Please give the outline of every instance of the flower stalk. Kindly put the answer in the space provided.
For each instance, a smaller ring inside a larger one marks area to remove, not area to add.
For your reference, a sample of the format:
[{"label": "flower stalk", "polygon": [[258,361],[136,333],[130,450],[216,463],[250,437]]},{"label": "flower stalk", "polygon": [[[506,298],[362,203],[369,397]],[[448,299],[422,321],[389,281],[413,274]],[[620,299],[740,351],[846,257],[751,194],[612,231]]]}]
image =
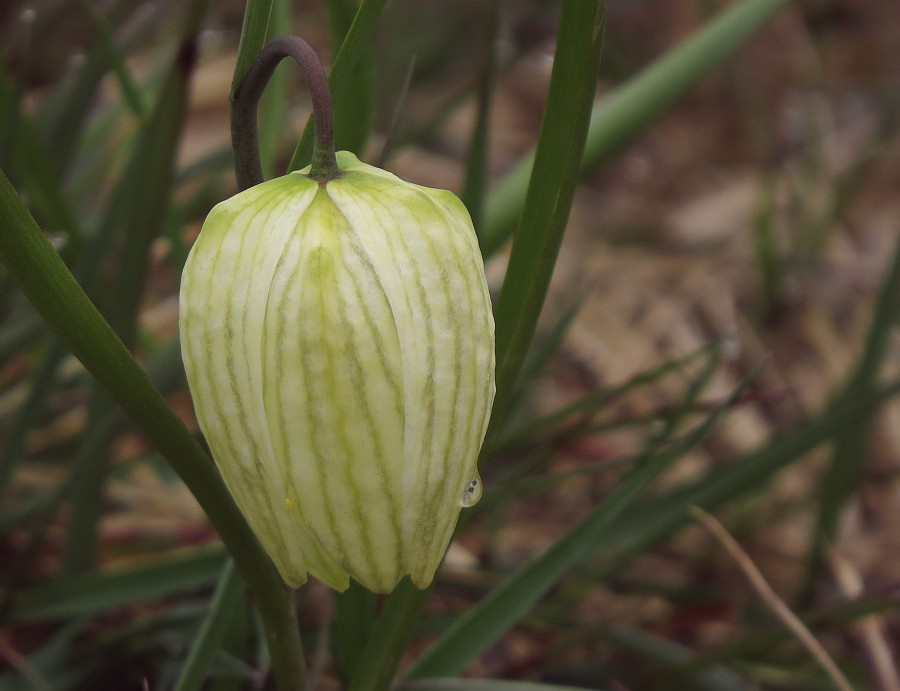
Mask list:
[{"label": "flower stalk", "polygon": [[307,176],[321,184],[341,176],[341,171],[337,163],[334,147],[333,108],[326,74],[315,52],[307,42],[298,37],[290,36],[276,39],[265,46],[251,66],[245,78],[233,96],[231,112],[232,145],[234,150],[236,175],[239,189],[244,190],[263,182],[257,130],[257,109],[259,101],[278,64],[285,58],[291,58],[300,68],[306,79],[312,102],[315,134],[311,169]]}]

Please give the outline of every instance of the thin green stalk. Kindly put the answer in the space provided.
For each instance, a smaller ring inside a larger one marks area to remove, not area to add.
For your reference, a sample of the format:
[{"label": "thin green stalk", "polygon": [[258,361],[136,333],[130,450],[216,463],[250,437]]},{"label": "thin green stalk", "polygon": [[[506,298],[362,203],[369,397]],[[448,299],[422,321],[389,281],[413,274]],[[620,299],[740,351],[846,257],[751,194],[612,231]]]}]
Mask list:
[{"label": "thin green stalk", "polygon": [[240,39],[237,58],[229,96],[234,97],[254,62],[266,43],[268,36],[268,27],[273,8],[273,0],[247,0]]},{"label": "thin green stalk", "polygon": [[0,172],[0,258],[16,281],[50,326],[166,458],[195,496],[217,530],[256,596],[259,609],[266,626],[266,634],[273,662],[273,669],[280,691],[302,691],[305,687],[305,670],[295,612],[287,591],[277,571],[244,519],[211,461],[190,431],[185,427],[150,383],[147,376],[82,290],[24,206],[6,176]]},{"label": "thin green stalk", "polygon": [[210,664],[224,637],[229,624],[236,610],[241,603],[243,592],[243,584],[235,568],[234,562],[229,560],[223,569],[209,608],[209,612],[195,638],[189,655],[181,669],[174,691],[199,691],[207,675]]},{"label": "thin green stalk", "polygon": [[[343,100],[349,90],[352,80],[353,72],[361,56],[371,44],[375,26],[387,0],[362,0],[361,4],[332,65],[328,81],[333,102],[336,109],[341,109]],[[311,121],[306,126],[294,152],[289,167],[289,171],[299,170],[309,162],[312,154],[313,131]]]}]

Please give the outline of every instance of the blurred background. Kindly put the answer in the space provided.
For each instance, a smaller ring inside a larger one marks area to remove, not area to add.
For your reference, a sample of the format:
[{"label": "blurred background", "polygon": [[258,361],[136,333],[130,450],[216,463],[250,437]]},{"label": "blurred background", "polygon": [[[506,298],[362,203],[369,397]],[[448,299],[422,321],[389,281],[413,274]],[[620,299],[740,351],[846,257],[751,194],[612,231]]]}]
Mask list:
[{"label": "blurred background", "polygon": [[[830,406],[852,389],[858,399],[900,375],[900,338],[884,326],[875,371],[868,371],[874,309],[886,289],[900,228],[900,4],[893,0],[818,0],[788,5],[695,86],[640,138],[583,177],[516,412],[492,450],[481,509],[467,512],[410,657],[501,578],[550,545],[597,506],[673,417],[702,420],[762,365],[728,413],[655,484],[654,494],[695,482],[825,419]],[[202,512],[165,462],[95,393],[76,360],[62,351],[49,369],[56,347],[5,272],[0,277],[0,650],[0,689],[33,688],[162,688],[184,654],[224,557]],[[79,267],[98,232],[111,233],[89,274],[90,294],[107,315],[120,313],[119,284],[129,265],[117,230],[141,215],[158,226],[131,319],[132,345],[179,415],[195,427],[175,342],[180,267],[207,210],[236,189],[230,160],[228,98],[243,13],[239,0],[213,1],[203,19],[183,126],[178,129],[172,193],[156,206],[130,206],[117,192],[179,44],[186,2],[5,1],[0,7],[0,164],[65,258]],[[560,582],[532,613],[468,670],[472,674],[610,688],[831,688],[822,673],[752,590],[738,565],[701,526],[692,524],[635,551],[599,551]],[[894,397],[863,417],[845,445],[845,495],[825,499],[840,442],[805,448],[717,512],[774,588],[814,629],[818,638],[862,688],[898,689],[900,575],[900,404]],[[345,143],[409,181],[461,192],[486,60],[494,56],[486,160],[488,186],[504,178],[537,141],[552,62],[558,3],[547,0],[390,0],[367,63],[372,98],[364,98]],[[609,6],[598,90],[599,102],[729,5],[717,0],[615,0]],[[283,173],[309,113],[306,91],[293,65],[278,68],[286,107],[261,113],[268,175]],[[298,593],[301,619],[322,689],[339,685],[325,645],[332,608],[325,587],[312,582]],[[276,11],[330,63],[329,15],[323,3],[309,0]],[[100,511],[76,540],[79,496],[93,493]],[[231,660],[221,658],[218,670],[238,688],[252,688],[254,677]],[[486,264],[493,289],[500,288],[508,246]],[[103,575],[138,572],[131,590]],[[599,391],[611,395],[588,409],[583,400]]]}]

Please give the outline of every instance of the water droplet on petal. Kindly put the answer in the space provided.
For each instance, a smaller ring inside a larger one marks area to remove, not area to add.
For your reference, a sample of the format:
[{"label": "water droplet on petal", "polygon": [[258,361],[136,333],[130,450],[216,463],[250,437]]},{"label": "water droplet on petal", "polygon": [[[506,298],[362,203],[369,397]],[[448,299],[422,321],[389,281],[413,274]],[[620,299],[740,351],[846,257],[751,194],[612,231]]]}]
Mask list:
[{"label": "water droplet on petal", "polygon": [[479,501],[483,493],[483,488],[481,479],[477,472],[466,484],[460,502],[460,507],[467,508],[473,506]]}]

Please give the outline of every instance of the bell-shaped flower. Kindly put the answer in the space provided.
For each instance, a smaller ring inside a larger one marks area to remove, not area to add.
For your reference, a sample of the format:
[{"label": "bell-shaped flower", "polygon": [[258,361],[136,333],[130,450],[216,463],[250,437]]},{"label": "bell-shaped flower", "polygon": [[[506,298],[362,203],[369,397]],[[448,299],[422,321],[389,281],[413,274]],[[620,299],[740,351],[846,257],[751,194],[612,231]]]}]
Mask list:
[{"label": "bell-shaped flower", "polygon": [[389,592],[407,573],[419,588],[429,585],[451,538],[461,507],[475,502],[481,491],[476,464],[494,397],[494,322],[480,253],[469,215],[452,193],[409,184],[342,151],[337,159],[344,175],[322,184],[298,172],[259,184],[217,205],[211,212],[185,266],[180,299],[182,352],[198,420],[229,490],[288,584],[298,586],[309,573],[340,590],[347,588],[350,576],[374,592]]}]

